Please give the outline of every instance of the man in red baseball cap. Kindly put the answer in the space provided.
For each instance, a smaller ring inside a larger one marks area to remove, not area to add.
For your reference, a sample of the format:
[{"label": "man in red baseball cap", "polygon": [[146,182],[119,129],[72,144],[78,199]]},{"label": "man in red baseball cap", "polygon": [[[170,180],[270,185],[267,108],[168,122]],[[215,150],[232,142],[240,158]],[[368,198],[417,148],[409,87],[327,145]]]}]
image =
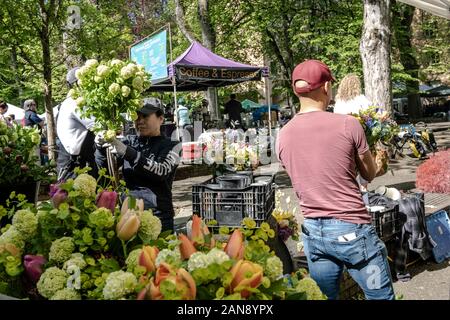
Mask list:
[{"label": "man in red baseball cap", "polygon": [[329,299],[338,299],[340,279],[345,265],[350,274],[363,290],[367,299],[394,299],[394,295],[386,248],[384,244],[378,237],[374,228],[371,224],[371,216],[368,212],[363,201],[356,178],[357,170],[365,180],[371,181],[377,175],[377,169],[368,146],[364,131],[358,120],[352,116],[332,113],[325,111],[331,99],[332,83],[334,79],[329,68],[323,62],[316,60],[307,60],[296,66],[292,74],[292,87],[300,101],[301,109],[279,132],[276,145],[278,157],[290,177],[294,189],[300,201],[300,205],[305,219],[302,228],[302,238],[311,276]]}]

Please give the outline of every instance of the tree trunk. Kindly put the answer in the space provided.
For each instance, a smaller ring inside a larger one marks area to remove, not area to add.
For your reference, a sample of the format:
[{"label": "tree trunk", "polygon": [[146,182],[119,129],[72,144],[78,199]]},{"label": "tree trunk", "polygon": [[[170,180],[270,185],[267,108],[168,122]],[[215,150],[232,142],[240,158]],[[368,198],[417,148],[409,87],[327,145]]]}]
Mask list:
[{"label": "tree trunk", "polygon": [[175,21],[178,26],[185,37],[191,42],[192,42],[196,41],[195,37],[192,33],[188,28],[185,22],[186,21],[184,15],[184,10],[179,1],[180,0],[175,0],[175,7],[176,5],[175,12]]},{"label": "tree trunk", "polygon": [[419,65],[413,51],[411,39],[412,35],[412,28],[411,24],[413,19],[415,8],[407,5],[404,5],[400,7],[396,7],[394,18],[395,28],[395,38],[400,54],[400,60],[406,73],[410,75],[415,80],[407,80],[406,83],[408,102],[407,112],[410,118],[414,119],[422,116],[422,110],[419,92],[419,84],[418,77]]},{"label": "tree trunk", "polygon": [[198,15],[202,33],[202,42],[205,46],[211,50],[215,50],[216,42],[216,35],[211,23],[208,12],[208,0],[198,0]]},{"label": "tree trunk", "polygon": [[[198,0],[198,16],[201,28],[202,36],[202,44],[213,52],[215,51],[216,43],[216,35],[211,23],[208,11],[208,0]],[[217,90],[214,88],[208,88],[205,96],[208,101],[208,108],[212,119],[217,119],[218,121],[219,116],[218,103],[218,99]]]},{"label": "tree trunk", "polygon": [[44,96],[46,115],[47,128],[48,150],[49,160],[56,159],[55,147],[56,145],[55,141],[56,133],[55,123],[53,114],[52,97],[52,73],[51,56],[50,47],[49,24],[49,18],[47,14],[43,13],[42,21],[43,23],[40,35],[40,39],[42,48],[43,68],[44,82]]},{"label": "tree trunk", "polygon": [[360,50],[363,66],[365,93],[368,99],[375,105],[385,108],[387,111],[392,112],[392,99],[391,66],[390,56],[391,48],[391,29],[390,16],[391,0],[364,0],[364,23],[362,36],[360,46]]},{"label": "tree trunk", "polygon": [[17,97],[20,97],[20,105],[22,105],[23,99],[23,88],[21,80],[22,80],[22,76],[19,71],[18,63],[17,58],[17,49],[15,46],[11,46],[11,57],[12,67],[14,71],[15,77],[15,86],[16,86],[15,90],[17,94]]}]

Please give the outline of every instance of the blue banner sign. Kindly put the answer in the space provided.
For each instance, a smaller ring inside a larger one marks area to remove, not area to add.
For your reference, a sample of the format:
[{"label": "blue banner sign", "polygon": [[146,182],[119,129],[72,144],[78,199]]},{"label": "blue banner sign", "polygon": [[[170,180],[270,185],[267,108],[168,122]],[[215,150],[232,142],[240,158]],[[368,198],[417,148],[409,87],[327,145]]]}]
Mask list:
[{"label": "blue banner sign", "polygon": [[167,69],[167,30],[164,30],[131,46],[130,51],[130,59],[138,64],[143,65],[146,71],[150,73],[152,81],[158,79],[165,78],[168,76]]}]

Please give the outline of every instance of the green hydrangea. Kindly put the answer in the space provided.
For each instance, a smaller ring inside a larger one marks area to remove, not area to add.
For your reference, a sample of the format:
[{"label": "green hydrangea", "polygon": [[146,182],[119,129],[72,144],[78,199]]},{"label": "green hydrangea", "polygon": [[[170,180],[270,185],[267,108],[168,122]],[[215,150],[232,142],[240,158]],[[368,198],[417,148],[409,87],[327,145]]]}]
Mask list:
[{"label": "green hydrangea", "polygon": [[87,174],[80,174],[80,175],[76,177],[73,183],[73,188],[79,192],[81,196],[88,197],[95,197],[96,193],[97,182],[95,178]]},{"label": "green hydrangea", "polygon": [[276,256],[272,256],[267,259],[265,264],[264,267],[264,274],[272,281],[274,281],[280,278],[283,274],[283,264],[281,260]]},{"label": "green hydrangea", "polygon": [[54,241],[53,242],[50,248],[49,256],[49,260],[58,264],[61,264],[65,262],[70,259],[73,252],[75,248],[75,245],[72,237],[63,237]]},{"label": "green hydrangea", "polygon": [[16,228],[15,226],[10,226],[7,231],[0,236],[0,245],[9,243],[14,245],[19,249],[23,250],[25,246],[25,242],[22,236]]},{"label": "green hydrangea", "polygon": [[89,215],[89,220],[92,224],[101,229],[105,229],[110,228],[114,225],[114,218],[111,211],[109,209],[105,208],[102,207],[97,209]]},{"label": "green hydrangea", "polygon": [[130,252],[125,262],[125,263],[127,267],[127,271],[133,273],[138,266],[139,268],[139,257],[142,252],[142,249],[138,248],[140,249],[136,249]]},{"label": "green hydrangea", "polygon": [[221,250],[217,248],[213,248],[212,250],[207,253],[207,255],[211,262],[212,263],[222,264],[223,263],[230,260],[229,256],[222,250]]},{"label": "green hydrangea", "polygon": [[205,268],[209,266],[212,262],[211,258],[208,255],[201,252],[194,252],[190,257],[188,261],[188,271],[191,272],[197,269],[201,268]]},{"label": "green hydrangea", "polygon": [[38,220],[35,214],[29,210],[18,210],[14,215],[12,220],[12,224],[21,235],[24,240],[31,239],[36,233],[38,224]]},{"label": "green hydrangea", "polygon": [[104,299],[109,300],[117,300],[123,298],[125,298],[128,294],[133,293],[138,283],[136,277],[132,273],[128,272],[121,271],[117,271],[109,274],[106,280],[105,285],[103,289],[103,295]]},{"label": "green hydrangea", "polygon": [[56,292],[50,299],[51,300],[81,300],[81,296],[80,293],[73,289],[68,288],[64,288]]},{"label": "green hydrangea", "polygon": [[164,262],[174,267],[180,267],[182,262],[180,252],[178,248],[173,249],[175,250],[164,249],[159,252],[155,262],[157,267],[159,267],[162,262]]},{"label": "green hydrangea", "polygon": [[74,266],[78,267],[80,270],[84,269],[87,265],[86,261],[85,261],[82,253],[73,253],[72,255],[71,253],[70,259],[64,262],[63,268],[66,272],[67,271],[69,267]]},{"label": "green hydrangea", "polygon": [[53,214],[48,211],[39,210],[36,215],[39,225],[44,229],[50,229],[52,225],[53,226],[57,225],[60,222],[57,217],[56,214]]},{"label": "green hydrangea", "polygon": [[144,243],[147,243],[152,240],[156,240],[161,232],[162,228],[161,222],[159,218],[153,215],[151,211],[145,210],[140,215],[140,219],[141,223],[138,232],[139,236]]},{"label": "green hydrangea", "polygon": [[305,277],[305,278],[300,280],[296,286],[295,288],[297,292],[304,292],[306,295],[306,299],[309,300],[326,300],[327,298],[322,292],[317,284],[313,279],[309,277]]},{"label": "green hydrangea", "polygon": [[39,294],[48,299],[52,297],[60,290],[64,289],[66,285],[68,274],[64,271],[56,267],[50,267],[42,274],[37,284],[37,287]]}]

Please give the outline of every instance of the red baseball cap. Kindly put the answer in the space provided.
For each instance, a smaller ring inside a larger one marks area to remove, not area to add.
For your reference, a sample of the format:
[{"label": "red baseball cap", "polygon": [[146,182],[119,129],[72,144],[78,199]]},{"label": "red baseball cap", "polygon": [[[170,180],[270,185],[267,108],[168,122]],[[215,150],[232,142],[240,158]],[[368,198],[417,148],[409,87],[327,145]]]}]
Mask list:
[{"label": "red baseball cap", "polygon": [[[322,62],[318,60],[306,60],[295,67],[292,74],[292,85],[294,92],[298,94],[310,92],[318,88],[326,82],[332,80],[330,81],[335,81],[328,66]],[[307,82],[310,85],[303,87],[299,88],[295,86],[296,82],[300,80]]]}]

